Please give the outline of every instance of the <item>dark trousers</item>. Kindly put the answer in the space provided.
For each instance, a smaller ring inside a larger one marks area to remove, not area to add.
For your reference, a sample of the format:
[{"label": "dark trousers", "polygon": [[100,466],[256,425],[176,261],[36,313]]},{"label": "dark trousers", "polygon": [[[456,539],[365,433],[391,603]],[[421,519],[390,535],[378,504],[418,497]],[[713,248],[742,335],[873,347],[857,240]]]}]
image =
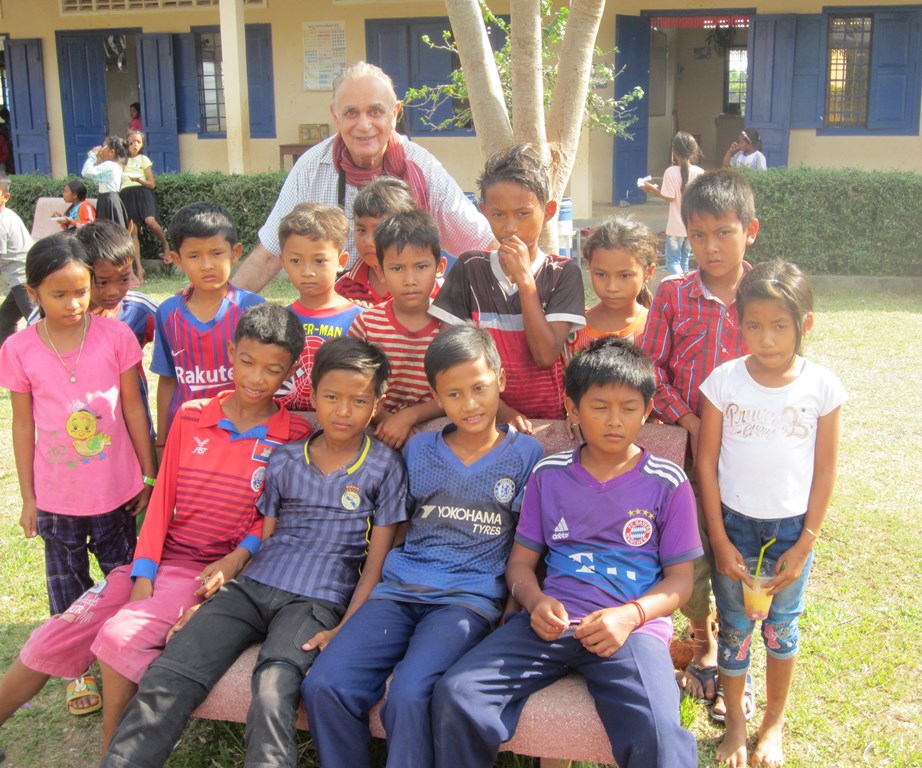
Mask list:
[{"label": "dark trousers", "polygon": [[388,739],[388,765],[392,768],[430,768],[433,764],[430,705],[433,688],[444,672],[487,633],[490,622],[469,609],[455,605],[440,605],[369,599],[350,619],[322,654],[304,681],[302,689],[313,739],[324,768],[360,768],[370,766],[368,712],[384,694],[386,680],[393,670],[393,678],[381,713]]},{"label": "dark trousers", "polygon": [[531,628],[527,614],[516,614],[446,672],[434,691],[432,713],[437,768],[491,768],[501,744],[513,736],[527,697],[575,669],[585,676],[600,718],[612,744],[613,754],[620,768],[689,768],[697,765],[697,750],[693,735],[681,727],[679,719],[679,693],[667,647],[661,640],[635,631],[614,655],[604,659],[586,650],[572,635],[549,643],[538,637]]},{"label": "dark trousers", "polygon": [[27,319],[35,308],[24,285],[18,285],[10,288],[8,293],[0,305],[0,347],[17,329],[17,324],[20,318]]},{"label": "dark trousers", "polygon": [[93,553],[104,575],[117,567],[131,562],[137,538],[136,519],[120,507],[112,512],[96,515],[76,516],[37,511],[37,533],[44,540],[45,552],[46,581],[51,615],[62,613],[87,590],[94,584],[90,573],[89,552]]},{"label": "dark trousers", "polygon": [[318,632],[334,627],[342,617],[343,609],[325,601],[312,600],[242,577],[225,585],[167,645],[163,654],[153,663],[141,681],[138,692],[126,709],[101,765],[107,768],[158,768],[164,765],[193,711],[242,652],[252,644],[264,641],[252,677],[252,699],[246,724],[247,768],[296,765],[296,715],[302,679],[318,652],[304,652],[300,647]]}]

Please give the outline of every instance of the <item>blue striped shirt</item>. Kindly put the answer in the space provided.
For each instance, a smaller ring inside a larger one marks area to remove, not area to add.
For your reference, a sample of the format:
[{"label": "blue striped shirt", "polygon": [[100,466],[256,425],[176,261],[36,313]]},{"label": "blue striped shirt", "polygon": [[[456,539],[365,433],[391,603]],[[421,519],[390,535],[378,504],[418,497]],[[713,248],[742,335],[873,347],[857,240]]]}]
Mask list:
[{"label": "blue striped shirt", "polygon": [[406,501],[407,484],[406,471],[401,456],[383,443],[366,435],[362,448],[352,463],[327,475],[309,462],[308,443],[322,433],[318,431],[309,440],[292,443],[275,450],[268,463],[265,488],[256,506],[264,517],[278,517],[276,530],[263,544],[246,571],[247,578],[295,594],[347,606],[357,582],[366,556],[372,527],[399,523],[407,520]]}]

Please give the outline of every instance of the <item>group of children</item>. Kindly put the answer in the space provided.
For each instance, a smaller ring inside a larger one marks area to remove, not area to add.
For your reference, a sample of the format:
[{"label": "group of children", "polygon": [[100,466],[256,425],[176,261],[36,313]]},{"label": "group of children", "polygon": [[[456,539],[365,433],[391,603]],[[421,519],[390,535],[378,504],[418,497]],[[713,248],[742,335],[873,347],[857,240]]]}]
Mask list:
[{"label": "group of children", "polygon": [[[220,206],[196,202],[171,221],[172,257],[191,284],[155,311],[153,372],[159,375],[154,455],[137,370],[143,338],[111,318],[128,319],[130,255],[114,261],[92,225],[38,242],[26,260],[26,286],[42,317],[0,348],[0,384],[10,389],[25,534],[44,537],[53,618],[33,633],[0,685],[0,725],[54,676],[77,676],[98,658],[105,688],[103,766],[163,766],[193,710],[245,648],[261,640],[247,729],[247,764],[294,766],[296,707],[303,698],[323,766],[368,765],[368,714],[393,673],[382,717],[389,739],[388,765],[487,766],[514,731],[526,696],[576,668],[586,676],[619,766],[696,766],[696,741],[679,723],[678,692],[668,651],[674,611],[687,612],[697,645],[687,689],[713,701],[718,668],[727,730],[717,758],[732,766],[746,765],[746,682],[753,625],[742,606],[743,561],[770,540],[777,570],[766,586],[775,599],[762,627],[768,655],[767,706],[752,763],[781,765],[784,708],[798,647],[797,623],[814,545],[833,491],[842,389],[833,375],[800,357],[802,339],[813,323],[810,289],[796,266],[775,262],[750,268],[743,256],[759,230],[750,186],[732,170],[702,174],[682,191],[682,216],[699,270],[663,280],[651,302],[646,284],[656,268],[656,240],[647,228],[630,219],[605,222],[589,239],[584,254],[599,303],[586,313],[579,265],[540,251],[538,237],[555,210],[545,168],[532,148],[518,145],[491,156],[480,179],[482,208],[500,248],[462,254],[445,277],[437,229],[399,180],[374,180],[356,197],[356,225],[373,229],[374,250],[360,246],[358,266],[339,279],[348,224],[342,211],[308,202],[280,222],[281,260],[299,298],[286,311],[230,284],[231,271],[241,252],[233,219]],[[688,430],[699,496],[682,468],[642,449],[635,441],[650,413]],[[530,419],[567,419],[581,443],[571,451],[544,458]],[[91,587],[85,576],[88,548],[97,555],[107,579]],[[713,643],[709,591],[711,561],[720,623]],[[417,425],[441,414],[450,422],[442,431],[413,434]],[[146,518],[132,555],[134,517],[146,504]],[[291,411],[313,410],[316,430]],[[85,682],[76,699],[99,701]]]}]

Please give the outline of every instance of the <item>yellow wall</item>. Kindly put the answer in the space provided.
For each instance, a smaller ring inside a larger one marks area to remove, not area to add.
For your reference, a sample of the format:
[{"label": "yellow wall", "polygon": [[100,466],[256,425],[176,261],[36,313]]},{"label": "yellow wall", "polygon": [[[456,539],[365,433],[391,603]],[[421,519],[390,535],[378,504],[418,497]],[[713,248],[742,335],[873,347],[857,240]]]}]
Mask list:
[{"label": "yellow wall", "polygon": [[[253,170],[278,168],[278,144],[296,142],[298,123],[329,122],[330,92],[304,92],[302,84],[302,23],[306,21],[344,21],[346,26],[347,59],[353,61],[365,57],[365,18],[445,17],[444,3],[433,0],[380,3],[333,4],[332,0],[268,0],[268,8],[246,8],[246,23],[272,23],[277,139],[252,139],[250,155]],[[58,0],[4,1],[0,31],[16,38],[42,38],[53,173],[62,176],[66,172],[59,82],[54,30],[78,30],[132,28],[147,32],[186,32],[193,26],[218,24],[218,9],[182,11],[61,15]],[[814,131],[792,131],[790,164],[837,165],[860,163],[864,167],[906,167],[922,170],[918,137],[854,138],[816,137]],[[673,89],[679,94],[679,61],[685,65],[681,78],[696,77],[695,66],[723,67],[719,56],[706,63],[690,61],[693,33],[669,34],[667,115],[653,119],[650,136],[650,172],[659,176],[668,161],[668,142],[672,132],[671,106]],[[476,138],[428,137],[417,140],[441,159],[463,188],[471,191],[482,161]],[[705,152],[717,163],[722,150],[714,145],[714,118],[720,110],[721,91],[710,92],[676,103],[680,128],[702,134]],[[198,139],[194,134],[180,136],[180,156],[182,168],[226,170],[226,141]],[[598,201],[610,200],[613,150],[611,138],[595,132],[589,136],[593,198]],[[637,15],[645,8],[667,9],[671,4],[626,0],[608,4],[597,41],[602,50],[611,51],[615,45],[615,14]],[[821,12],[822,0],[767,0],[755,4],[759,13]],[[690,4],[673,0],[673,8],[690,10],[727,9],[726,0],[696,0]],[[509,12],[507,1],[493,6],[497,13]],[[914,0],[887,0],[890,5],[912,5]],[[844,0],[840,5],[866,5],[855,0]]]}]

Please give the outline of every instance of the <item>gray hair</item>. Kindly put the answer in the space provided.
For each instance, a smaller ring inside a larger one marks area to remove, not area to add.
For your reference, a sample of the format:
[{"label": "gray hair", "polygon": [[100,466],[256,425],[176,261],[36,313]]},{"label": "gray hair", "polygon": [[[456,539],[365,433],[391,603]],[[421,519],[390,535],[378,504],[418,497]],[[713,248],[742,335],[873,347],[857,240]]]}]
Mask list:
[{"label": "gray hair", "polygon": [[363,61],[359,61],[344,69],[333,81],[333,102],[335,106],[337,94],[344,83],[354,81],[366,77],[372,77],[377,79],[385,85],[391,96],[395,105],[398,99],[392,79],[378,66]]}]

